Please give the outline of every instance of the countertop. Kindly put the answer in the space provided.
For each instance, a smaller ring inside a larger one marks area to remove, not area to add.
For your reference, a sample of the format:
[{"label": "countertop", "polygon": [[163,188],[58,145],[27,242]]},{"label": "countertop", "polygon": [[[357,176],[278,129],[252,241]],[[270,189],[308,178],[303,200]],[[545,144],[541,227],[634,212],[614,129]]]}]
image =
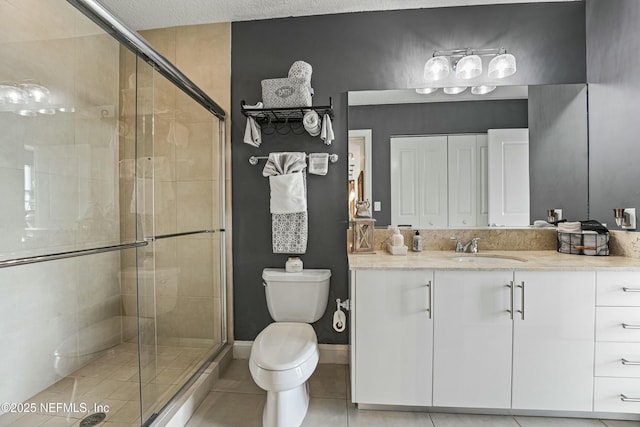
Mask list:
[{"label": "countertop", "polygon": [[[478,254],[456,253],[452,251],[425,251],[417,253],[409,251],[406,255],[392,255],[384,251],[378,251],[374,254],[348,254],[349,267],[351,270],[370,269],[423,269],[446,270],[522,270],[555,271],[559,270],[572,271],[616,270],[621,271],[640,271],[640,259],[618,256],[590,256],[563,254],[550,250],[542,251],[482,251]],[[477,262],[467,261],[466,258],[476,258]],[[492,258],[482,260],[483,256]],[[514,258],[523,261],[518,263]]]}]

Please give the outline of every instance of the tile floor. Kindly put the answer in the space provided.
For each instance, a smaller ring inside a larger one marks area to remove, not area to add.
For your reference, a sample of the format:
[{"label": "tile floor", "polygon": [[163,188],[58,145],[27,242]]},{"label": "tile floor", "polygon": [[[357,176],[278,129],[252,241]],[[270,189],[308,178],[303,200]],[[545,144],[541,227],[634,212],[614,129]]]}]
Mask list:
[{"label": "tile floor", "polygon": [[[310,407],[302,427],[490,427],[640,427],[640,422],[580,419],[508,416],[466,415],[441,413],[381,411],[359,410],[350,401],[350,384],[347,365],[319,365],[310,380]],[[188,427],[261,427],[262,410],[266,399],[265,392],[256,386],[251,377],[246,360],[234,360],[215,385],[212,390],[187,424]]]},{"label": "tile floor", "polygon": [[[94,404],[108,409],[105,421],[98,425],[104,427],[121,427],[140,426],[140,381],[137,344],[124,343],[109,350],[104,354],[26,401],[28,403],[36,403],[36,413],[8,413],[0,416],[0,427],[46,427],[69,426],[78,427],[82,418],[93,412]],[[170,399],[181,385],[184,379],[196,370],[206,354],[210,353],[212,349],[191,347],[157,346],[157,357],[148,359],[147,367],[142,370],[142,389],[145,414],[151,414]],[[43,412],[41,404],[76,402],[75,408],[68,412],[61,408],[46,406]],[[84,412],[80,404],[85,404],[89,413]]]}]

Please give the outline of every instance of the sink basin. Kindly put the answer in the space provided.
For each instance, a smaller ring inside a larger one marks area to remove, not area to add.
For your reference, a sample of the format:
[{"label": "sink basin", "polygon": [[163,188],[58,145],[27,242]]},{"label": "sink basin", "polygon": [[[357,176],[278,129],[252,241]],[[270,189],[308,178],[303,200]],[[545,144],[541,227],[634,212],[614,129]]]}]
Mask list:
[{"label": "sink basin", "polygon": [[485,255],[480,254],[476,255],[461,255],[452,257],[451,259],[458,262],[479,263],[487,264],[491,263],[502,264],[517,264],[522,263],[528,261],[525,259],[516,257],[497,255]]}]

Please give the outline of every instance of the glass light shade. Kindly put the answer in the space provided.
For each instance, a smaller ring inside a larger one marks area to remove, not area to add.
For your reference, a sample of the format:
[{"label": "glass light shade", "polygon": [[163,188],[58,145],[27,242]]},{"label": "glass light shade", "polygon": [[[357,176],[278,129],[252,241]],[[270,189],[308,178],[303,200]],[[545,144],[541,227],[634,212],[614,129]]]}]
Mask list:
[{"label": "glass light shade", "polygon": [[0,85],[0,104],[6,103],[11,104],[26,104],[28,101],[28,94],[21,89],[14,86],[6,85]]},{"label": "glass light shade", "polygon": [[15,114],[25,117],[36,117],[37,115],[36,111],[33,110],[21,109],[22,110],[14,111],[14,115]]},{"label": "glass light shade", "polygon": [[468,80],[474,78],[478,76],[482,73],[482,62],[481,58],[477,55],[468,55],[460,59],[456,65],[456,77],[462,79]]},{"label": "glass light shade", "polygon": [[429,81],[433,81],[440,80],[448,76],[450,72],[450,65],[449,60],[445,57],[441,56],[431,57],[425,64],[424,71],[424,78]]},{"label": "glass light shade", "polygon": [[45,87],[37,84],[29,83],[25,83],[18,86],[25,91],[34,102],[39,103],[48,102],[50,97],[50,91]]},{"label": "glass light shade", "polygon": [[417,88],[415,89],[416,93],[421,94],[430,94],[436,91],[437,91],[438,88],[429,87],[426,87],[422,88]]},{"label": "glass light shade", "polygon": [[488,74],[489,78],[504,78],[513,75],[517,70],[515,57],[511,54],[505,54],[507,53],[496,56],[492,59],[489,64],[488,69]]},{"label": "glass light shade", "polygon": [[465,87],[447,87],[443,89],[444,93],[451,95],[453,95],[458,94],[463,92],[467,89],[466,85]]},{"label": "glass light shade", "polygon": [[479,86],[475,86],[471,88],[471,93],[475,95],[482,95],[487,94],[495,90],[497,86],[492,86],[483,85]]}]

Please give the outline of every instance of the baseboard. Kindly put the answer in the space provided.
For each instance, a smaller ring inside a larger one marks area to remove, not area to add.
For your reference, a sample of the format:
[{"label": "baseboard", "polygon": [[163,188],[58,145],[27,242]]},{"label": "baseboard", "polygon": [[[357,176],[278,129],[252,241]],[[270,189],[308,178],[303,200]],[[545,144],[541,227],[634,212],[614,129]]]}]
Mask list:
[{"label": "baseboard", "polygon": [[[349,362],[350,345],[330,344],[319,344],[320,359],[318,363],[325,364],[348,364]],[[253,341],[235,341],[233,345],[233,359],[249,359]]]}]

